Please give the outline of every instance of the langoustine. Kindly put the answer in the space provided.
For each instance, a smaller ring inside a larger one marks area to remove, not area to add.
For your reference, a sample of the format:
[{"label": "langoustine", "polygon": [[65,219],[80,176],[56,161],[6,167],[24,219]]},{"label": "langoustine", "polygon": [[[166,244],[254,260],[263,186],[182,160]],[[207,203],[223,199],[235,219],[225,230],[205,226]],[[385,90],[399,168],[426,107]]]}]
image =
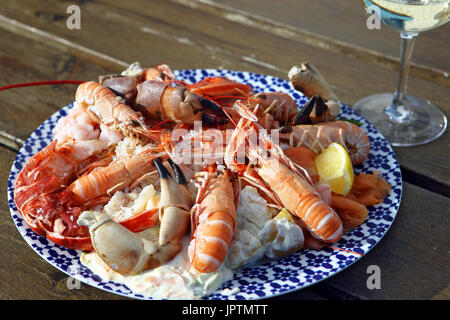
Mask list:
[{"label": "langoustine", "polygon": [[[262,142],[265,148],[256,147],[253,143],[249,142],[247,156],[249,156],[252,163],[256,161],[257,165],[253,167],[260,179],[255,181],[255,185],[265,183],[265,190],[269,190],[271,196],[276,196],[275,201],[288,210],[292,214],[301,219],[302,223],[311,234],[318,239],[325,242],[336,242],[341,238],[343,231],[342,223],[339,217],[329,205],[322,199],[320,194],[314,189],[311,179],[306,171],[297,169],[289,159],[285,157],[281,148],[272,142],[268,136],[264,134],[260,136],[260,145]],[[244,164],[234,164],[235,158],[234,153],[242,144],[247,143],[248,139],[247,132],[250,130],[256,130],[256,125],[249,120],[243,118],[239,122],[225,155],[227,165],[233,169],[243,171],[238,168]],[[253,175],[246,174],[249,180],[255,180]],[[245,172],[252,170],[250,166],[246,166]],[[264,155],[267,152],[269,156]]]},{"label": "langoustine", "polygon": [[189,257],[191,266],[200,272],[212,272],[218,269],[228,253],[236,226],[236,208],[239,201],[237,194],[240,190],[240,186],[235,184],[232,175],[225,170],[216,171],[210,167],[207,170],[199,172],[196,175],[199,181],[196,202],[192,210],[192,239],[189,246]]},{"label": "langoustine", "polygon": [[[102,137],[103,130],[93,122],[83,124],[68,132],[62,132],[64,126],[55,127],[55,139],[48,145],[28,160],[19,174],[15,183],[14,198],[17,208],[30,228],[37,233],[50,239],[54,242],[66,247],[85,250],[92,248],[87,230],[76,223],[78,217],[84,209],[83,205],[76,202],[74,193],[67,189],[67,186],[81,175],[91,171],[100,166],[109,164],[111,160],[111,153],[108,145],[115,142],[116,137],[112,135]],[[83,122],[90,117],[83,116],[83,110],[78,107],[74,107],[64,120],[76,124],[81,118]]]},{"label": "langoustine", "polygon": [[321,152],[333,142],[339,143],[346,149],[349,154],[353,164],[359,164],[365,161],[370,151],[370,142],[366,134],[361,128],[356,125],[346,121],[334,121],[330,122],[325,122],[313,125],[304,125],[288,126],[277,130],[281,141],[285,141],[291,146],[305,146],[312,150],[317,154]]}]

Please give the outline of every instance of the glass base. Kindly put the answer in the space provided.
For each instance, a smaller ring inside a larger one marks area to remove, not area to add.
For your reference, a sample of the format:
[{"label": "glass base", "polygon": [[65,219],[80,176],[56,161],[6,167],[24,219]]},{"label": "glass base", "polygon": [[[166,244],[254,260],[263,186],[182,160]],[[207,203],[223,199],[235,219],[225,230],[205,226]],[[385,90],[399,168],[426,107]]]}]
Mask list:
[{"label": "glass base", "polygon": [[396,122],[385,111],[387,107],[391,105],[393,98],[393,94],[378,94],[367,97],[354,104],[353,109],[365,118],[375,126],[393,146],[414,146],[424,144],[433,141],[442,135],[446,129],[447,125],[447,119],[444,113],[437,107],[430,102],[419,98],[407,95],[402,107],[400,109],[405,117],[399,117]]}]

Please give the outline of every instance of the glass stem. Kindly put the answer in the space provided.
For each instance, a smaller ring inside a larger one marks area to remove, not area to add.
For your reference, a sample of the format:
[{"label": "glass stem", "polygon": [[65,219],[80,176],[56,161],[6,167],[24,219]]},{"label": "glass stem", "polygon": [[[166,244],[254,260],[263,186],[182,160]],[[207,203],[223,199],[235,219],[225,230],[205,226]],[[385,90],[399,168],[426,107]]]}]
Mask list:
[{"label": "glass stem", "polygon": [[399,69],[399,73],[396,90],[393,100],[390,106],[386,108],[385,112],[387,113],[392,121],[399,123],[403,123],[408,121],[410,117],[410,111],[404,107],[402,102],[405,100],[408,76],[409,68],[413,51],[414,46],[417,34],[408,34],[402,33],[401,36],[400,64]]}]

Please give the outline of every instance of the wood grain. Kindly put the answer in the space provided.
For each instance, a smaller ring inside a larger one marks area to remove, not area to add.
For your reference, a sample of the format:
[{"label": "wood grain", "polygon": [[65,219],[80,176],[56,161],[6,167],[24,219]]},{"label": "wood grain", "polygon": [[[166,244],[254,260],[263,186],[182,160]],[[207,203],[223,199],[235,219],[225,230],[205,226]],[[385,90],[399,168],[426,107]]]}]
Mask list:
[{"label": "wood grain", "polygon": [[[355,299],[408,300],[422,300],[443,295],[450,282],[450,276],[448,270],[450,263],[449,251],[450,243],[448,237],[450,218],[446,211],[450,204],[450,199],[427,191],[421,188],[405,183],[402,204],[392,225],[382,240],[364,257],[347,269],[326,281],[323,286],[316,288],[317,292],[330,291],[340,291]],[[369,276],[366,269],[372,265],[379,266],[381,273],[381,289],[368,289],[366,283]]]},{"label": "wood grain", "polygon": [[[273,1],[258,1],[257,5],[251,0],[230,0],[225,2],[214,0],[174,0],[174,1],[197,7],[206,6],[217,8],[229,15],[235,14],[243,16],[263,24],[275,26],[289,30],[298,30],[306,39],[310,38],[315,40],[317,46],[327,46],[332,49],[338,50],[343,53],[359,55],[361,51],[371,53],[383,60],[398,60],[399,52],[399,32],[382,25],[380,29],[368,29],[366,22],[368,17],[361,2],[353,1],[343,1],[337,2],[332,0],[310,1],[293,1],[289,0]],[[441,44],[449,41],[450,24],[421,33],[414,52],[413,64],[434,70],[443,76],[450,71],[450,62],[447,58],[447,48]],[[416,75],[423,78],[423,70],[419,70]]]},{"label": "wood grain", "polygon": [[[105,74],[113,72],[69,54],[58,51],[42,43],[3,30],[0,34],[0,42],[9,44],[3,47],[0,53],[0,72],[2,76],[0,86],[37,81],[56,80],[97,80],[99,74]],[[9,140],[17,137],[16,146],[10,142],[10,147],[17,148],[17,144],[24,141],[39,125],[56,111],[74,100],[76,85],[47,85],[43,86],[17,88],[0,91],[0,106],[2,113],[0,120],[0,128],[3,133],[4,144],[8,145],[8,139],[7,134],[11,136]]]}]

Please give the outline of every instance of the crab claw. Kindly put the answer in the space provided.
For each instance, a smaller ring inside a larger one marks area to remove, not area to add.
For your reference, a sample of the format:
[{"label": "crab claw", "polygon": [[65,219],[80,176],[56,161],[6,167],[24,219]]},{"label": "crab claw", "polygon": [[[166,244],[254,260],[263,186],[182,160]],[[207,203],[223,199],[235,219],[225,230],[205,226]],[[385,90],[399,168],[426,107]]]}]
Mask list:
[{"label": "crab claw", "polygon": [[160,225],[159,244],[163,246],[169,243],[176,243],[185,234],[189,224],[190,214],[190,210],[192,206],[192,199],[186,186],[186,180],[180,168],[172,161],[168,161],[174,172],[175,180],[172,176],[168,169],[163,164],[161,159],[158,158],[153,161],[160,177],[161,191],[160,207],[159,211]]},{"label": "crab claw", "polygon": [[314,124],[322,122],[326,122],[335,120],[340,110],[340,106],[338,102],[332,100],[326,101],[318,95],[316,95],[316,103],[314,108],[311,114],[311,122]]},{"label": "crab claw", "polygon": [[295,117],[293,121],[293,125],[306,124],[310,123],[311,122],[310,115],[316,103],[318,95],[314,95],[307,103],[305,103]]},{"label": "crab claw", "polygon": [[146,270],[155,268],[171,260],[182,249],[178,243],[170,243],[165,246],[158,246],[151,233],[152,229],[148,229],[138,234],[131,231],[120,224],[114,221],[103,213],[99,220],[91,225],[89,229],[93,246],[95,251],[100,258],[104,262],[115,271],[123,275],[134,275]]},{"label": "crab claw", "polygon": [[137,93],[137,89],[136,87],[141,77],[135,76],[124,76],[116,74],[109,75],[99,76],[99,84],[103,85],[107,87],[117,95],[125,99],[127,103],[130,103],[135,97]]},{"label": "crab claw", "polygon": [[[205,125],[223,125],[228,123],[228,119],[227,115],[220,106],[211,100],[208,99],[200,96],[199,101],[200,103],[203,108],[202,111],[202,123]],[[212,113],[205,113],[206,110],[210,111]]]},{"label": "crab claw", "polygon": [[186,185],[187,183],[187,181],[182,171],[179,166],[174,163],[171,159],[167,159],[168,162],[171,166],[174,172],[175,180],[178,184],[182,185]]},{"label": "crab claw", "polygon": [[328,107],[323,99],[318,95],[316,95],[316,106],[314,114],[316,117],[320,117],[324,115],[324,113],[328,111]]},{"label": "crab claw", "polygon": [[[204,124],[224,124],[228,122],[227,116],[220,106],[214,102],[188,90],[183,86],[173,86],[168,82],[151,80],[147,80],[137,85],[137,94],[133,108],[141,112],[146,117],[152,119],[170,120],[187,124],[193,124],[197,121],[203,121]],[[206,116],[202,115],[209,114]]]}]

